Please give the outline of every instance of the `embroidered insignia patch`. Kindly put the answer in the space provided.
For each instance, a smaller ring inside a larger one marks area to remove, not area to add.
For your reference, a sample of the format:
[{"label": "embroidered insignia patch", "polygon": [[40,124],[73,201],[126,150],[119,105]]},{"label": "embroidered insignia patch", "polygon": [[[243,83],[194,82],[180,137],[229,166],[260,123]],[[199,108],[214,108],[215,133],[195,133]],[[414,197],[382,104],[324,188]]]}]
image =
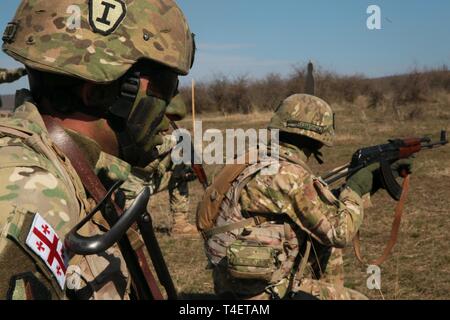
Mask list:
[{"label": "embroidered insignia patch", "polygon": [[126,16],[127,10],[126,4],[121,0],[89,0],[89,22],[91,26],[94,31],[101,34],[106,35],[113,33],[122,22]]},{"label": "embroidered insignia patch", "polygon": [[66,275],[66,263],[64,257],[64,247],[62,243],[52,227],[37,213],[35,216],[26,240],[26,245],[42,260],[43,260],[57,280],[58,283],[62,290],[64,290]]}]

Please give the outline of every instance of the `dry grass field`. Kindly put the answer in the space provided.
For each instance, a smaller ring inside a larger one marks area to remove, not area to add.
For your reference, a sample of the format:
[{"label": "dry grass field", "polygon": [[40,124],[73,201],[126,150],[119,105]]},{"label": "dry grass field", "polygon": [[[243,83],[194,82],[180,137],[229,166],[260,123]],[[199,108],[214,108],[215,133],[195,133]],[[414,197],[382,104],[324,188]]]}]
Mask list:
[{"label": "dry grass field", "polygon": [[[406,206],[398,242],[389,259],[382,267],[382,292],[368,290],[366,286],[367,275],[365,267],[361,266],[355,258],[351,246],[345,250],[346,285],[362,292],[373,299],[450,299],[450,151],[450,146],[420,153],[415,160],[410,192]],[[366,97],[357,97],[353,103],[332,104],[337,116],[337,139],[335,147],[324,149],[326,163],[320,167],[312,159],[310,165],[317,174],[322,174],[339,165],[348,162],[353,152],[360,147],[383,143],[389,138],[430,135],[437,139],[440,129],[449,129],[450,111],[450,94],[438,91],[433,98],[421,103],[405,105],[401,108],[393,108],[387,105],[370,108]],[[201,239],[176,239],[160,234],[159,238],[173,278],[183,298],[190,299],[214,299],[211,273],[207,266]],[[361,233],[364,254],[371,258],[379,257],[388,239],[393,217],[395,203],[384,191],[380,191],[372,200],[374,206],[367,210]],[[221,115],[202,114],[203,129],[214,128],[222,129],[229,128],[263,128],[272,116],[270,112],[244,115]],[[194,223],[196,205],[203,193],[201,186],[197,181],[190,184],[191,202],[191,218]],[[168,198],[166,192],[153,197],[151,207],[154,213],[168,212]],[[210,179],[221,168],[207,165],[206,169]],[[193,126],[186,120],[180,124],[189,130]]]}]

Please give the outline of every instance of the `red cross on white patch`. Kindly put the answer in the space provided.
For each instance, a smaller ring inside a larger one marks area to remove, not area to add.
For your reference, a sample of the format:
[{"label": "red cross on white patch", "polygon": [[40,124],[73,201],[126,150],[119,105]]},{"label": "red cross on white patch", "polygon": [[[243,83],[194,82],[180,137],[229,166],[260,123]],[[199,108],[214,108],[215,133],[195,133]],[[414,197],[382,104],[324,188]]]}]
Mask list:
[{"label": "red cross on white patch", "polygon": [[63,244],[51,226],[38,214],[36,214],[26,240],[27,246],[31,248],[33,252],[41,258],[49,268],[55,277],[62,290],[64,290],[66,269],[66,263],[62,254],[64,251]]}]

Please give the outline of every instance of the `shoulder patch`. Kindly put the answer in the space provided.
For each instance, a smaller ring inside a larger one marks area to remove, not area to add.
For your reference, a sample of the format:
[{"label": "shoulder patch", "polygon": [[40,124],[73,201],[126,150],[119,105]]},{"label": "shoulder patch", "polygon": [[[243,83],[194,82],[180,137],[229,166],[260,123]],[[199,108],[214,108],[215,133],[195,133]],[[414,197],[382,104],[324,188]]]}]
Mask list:
[{"label": "shoulder patch", "polygon": [[66,274],[66,267],[67,265],[64,256],[64,247],[62,243],[52,227],[42,218],[40,214],[36,213],[26,240],[26,244],[47,266],[55,277],[62,290],[64,289]]},{"label": "shoulder patch", "polygon": [[127,8],[125,3],[121,0],[89,0],[89,22],[94,32],[99,33],[103,35],[108,35],[114,32],[122,22],[126,16],[127,12]]}]

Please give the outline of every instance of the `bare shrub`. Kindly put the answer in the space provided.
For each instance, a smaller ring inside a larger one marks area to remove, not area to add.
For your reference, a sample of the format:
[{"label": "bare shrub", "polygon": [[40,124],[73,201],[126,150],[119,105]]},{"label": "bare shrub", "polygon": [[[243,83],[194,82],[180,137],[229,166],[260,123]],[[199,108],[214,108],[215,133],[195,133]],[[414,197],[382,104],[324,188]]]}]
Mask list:
[{"label": "bare shrub", "polygon": [[230,85],[228,95],[229,93],[230,104],[231,102],[229,113],[236,111],[240,113],[247,114],[251,113],[252,109],[252,103],[249,94],[249,87],[251,83],[246,75],[240,76],[233,81]]},{"label": "bare shrub", "polygon": [[427,79],[426,75],[415,70],[407,76],[392,83],[393,92],[394,96],[394,103],[397,105],[404,105],[410,103],[418,103],[426,101],[427,96],[429,96],[430,87],[430,83]]},{"label": "bare shrub", "polygon": [[406,118],[408,120],[415,120],[419,119],[423,117],[424,113],[423,107],[420,105],[413,105],[410,111],[408,111]]},{"label": "bare shrub", "polygon": [[263,79],[256,81],[250,89],[251,93],[250,93],[253,104],[259,111],[263,111],[274,110],[279,104],[283,100],[290,95],[288,85],[286,85],[286,80],[282,78],[279,74],[270,74]]},{"label": "bare shrub", "polygon": [[[361,75],[344,76],[316,67],[315,78],[316,95],[331,104],[342,104],[347,107],[356,108],[362,108],[357,102],[357,97],[367,97],[367,106],[374,109],[386,104],[392,107],[397,115],[404,114],[410,114],[414,118],[422,114],[414,108],[410,111],[406,109],[402,110],[403,106],[418,105],[424,102],[435,101],[438,92],[450,92],[450,72],[446,65],[441,68],[432,70],[415,70],[408,74],[374,79],[369,79]],[[253,79],[245,75],[232,79],[222,75],[218,75],[208,82],[198,83],[196,89],[196,107],[199,113],[204,112],[218,112],[222,114],[240,113],[247,114],[252,112],[274,110],[282,100],[293,94],[304,92],[306,73],[306,66],[294,66],[292,73],[285,77],[272,73],[261,79]],[[180,90],[187,104],[191,104],[191,91],[189,86]]]},{"label": "bare shrub", "polygon": [[369,97],[368,106],[369,108],[373,108],[373,109],[377,108],[382,105],[385,101],[386,100],[384,94],[380,89],[376,88],[372,89],[373,90],[368,91],[368,99]]}]

